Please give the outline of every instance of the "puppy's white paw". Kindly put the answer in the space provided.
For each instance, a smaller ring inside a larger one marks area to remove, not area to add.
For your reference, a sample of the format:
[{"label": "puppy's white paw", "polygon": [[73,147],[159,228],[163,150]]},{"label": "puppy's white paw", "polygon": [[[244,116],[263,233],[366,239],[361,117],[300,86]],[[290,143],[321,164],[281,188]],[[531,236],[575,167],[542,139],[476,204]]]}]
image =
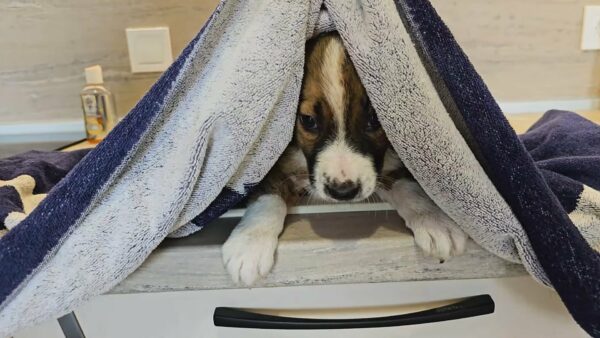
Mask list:
[{"label": "puppy's white paw", "polygon": [[453,221],[440,210],[439,213],[420,215],[415,215],[415,217],[406,220],[406,226],[413,231],[416,244],[428,255],[444,261],[453,256],[462,254],[465,250],[468,237]]},{"label": "puppy's white paw", "polygon": [[222,255],[225,266],[235,283],[251,286],[270,271],[274,263],[274,257],[278,241],[278,237],[261,231],[246,229],[238,232],[234,231],[222,247]]}]

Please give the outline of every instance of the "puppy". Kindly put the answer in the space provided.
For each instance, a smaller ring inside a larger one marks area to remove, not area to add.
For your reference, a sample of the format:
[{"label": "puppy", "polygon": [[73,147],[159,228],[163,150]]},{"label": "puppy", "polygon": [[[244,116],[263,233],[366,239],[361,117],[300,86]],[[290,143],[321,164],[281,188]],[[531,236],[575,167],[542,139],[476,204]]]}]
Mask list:
[{"label": "puppy", "polygon": [[411,176],[391,147],[379,122],[365,90],[339,36],[333,32],[320,36],[308,42],[305,70],[293,140],[277,163],[253,194],[245,214],[222,248],[223,261],[234,282],[250,286],[269,272],[273,265],[279,236],[283,229],[288,206],[293,205],[306,196],[330,202],[354,202],[367,199],[376,192],[393,206],[413,232],[416,243],[427,254],[443,260],[464,251],[467,237],[453,221],[438,208]]}]

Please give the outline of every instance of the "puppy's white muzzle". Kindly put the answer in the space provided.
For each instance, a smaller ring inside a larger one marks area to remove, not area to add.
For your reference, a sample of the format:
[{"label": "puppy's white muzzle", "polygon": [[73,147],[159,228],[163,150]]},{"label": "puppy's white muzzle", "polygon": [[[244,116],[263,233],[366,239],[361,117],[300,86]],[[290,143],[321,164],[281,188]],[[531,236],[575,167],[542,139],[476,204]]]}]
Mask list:
[{"label": "puppy's white muzzle", "polygon": [[377,175],[373,161],[371,157],[361,154],[347,145],[345,142],[335,141],[332,144],[325,146],[317,156],[314,171],[314,175],[315,179],[314,184],[317,195],[322,199],[330,201],[359,201],[367,198],[375,191]]}]

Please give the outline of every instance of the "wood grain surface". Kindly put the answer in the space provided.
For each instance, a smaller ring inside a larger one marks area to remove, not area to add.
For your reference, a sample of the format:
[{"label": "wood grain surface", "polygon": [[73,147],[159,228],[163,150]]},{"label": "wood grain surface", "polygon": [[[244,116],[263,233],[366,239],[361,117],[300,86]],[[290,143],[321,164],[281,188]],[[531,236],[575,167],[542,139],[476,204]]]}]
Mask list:
[{"label": "wood grain surface", "polygon": [[[414,243],[412,235],[395,211],[383,212],[367,212],[309,215],[288,215],[286,228],[281,237],[274,269],[258,287],[341,284],[426,280],[487,278],[518,276],[527,274],[521,265],[507,262],[491,254],[472,242],[468,245],[466,253],[441,264],[438,260],[424,256]],[[194,235],[180,239],[166,239],[140,267],[110,293],[127,293],[240,288],[232,282],[223,265],[221,257],[221,246],[239,219],[219,219]]]},{"label": "wood grain surface", "polygon": [[[217,4],[219,0],[155,0],[135,1],[101,0],[8,0],[0,3],[0,123],[72,119],[80,118],[81,111],[78,93],[84,84],[83,67],[100,63],[105,69],[106,83],[116,95],[119,113],[123,115],[129,111],[160,74],[130,74],[124,29],[128,27],[170,26],[174,53],[178,54],[199,29]],[[600,53],[580,51],[579,46],[584,5],[600,5],[600,0],[432,0],[434,4],[499,101],[529,101],[591,98],[600,96]]]}]

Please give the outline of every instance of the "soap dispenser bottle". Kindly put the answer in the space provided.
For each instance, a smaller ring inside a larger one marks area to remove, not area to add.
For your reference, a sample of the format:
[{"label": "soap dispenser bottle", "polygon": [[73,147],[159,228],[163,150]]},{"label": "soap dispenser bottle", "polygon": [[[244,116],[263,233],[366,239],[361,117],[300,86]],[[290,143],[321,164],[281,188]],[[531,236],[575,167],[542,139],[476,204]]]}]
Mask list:
[{"label": "soap dispenser bottle", "polygon": [[104,86],[102,70],[101,66],[97,65],[91,67],[85,68],[86,85],[80,93],[84,115],[85,127],[88,141],[96,143],[101,141],[115,125],[117,119],[114,98],[111,92]]}]

